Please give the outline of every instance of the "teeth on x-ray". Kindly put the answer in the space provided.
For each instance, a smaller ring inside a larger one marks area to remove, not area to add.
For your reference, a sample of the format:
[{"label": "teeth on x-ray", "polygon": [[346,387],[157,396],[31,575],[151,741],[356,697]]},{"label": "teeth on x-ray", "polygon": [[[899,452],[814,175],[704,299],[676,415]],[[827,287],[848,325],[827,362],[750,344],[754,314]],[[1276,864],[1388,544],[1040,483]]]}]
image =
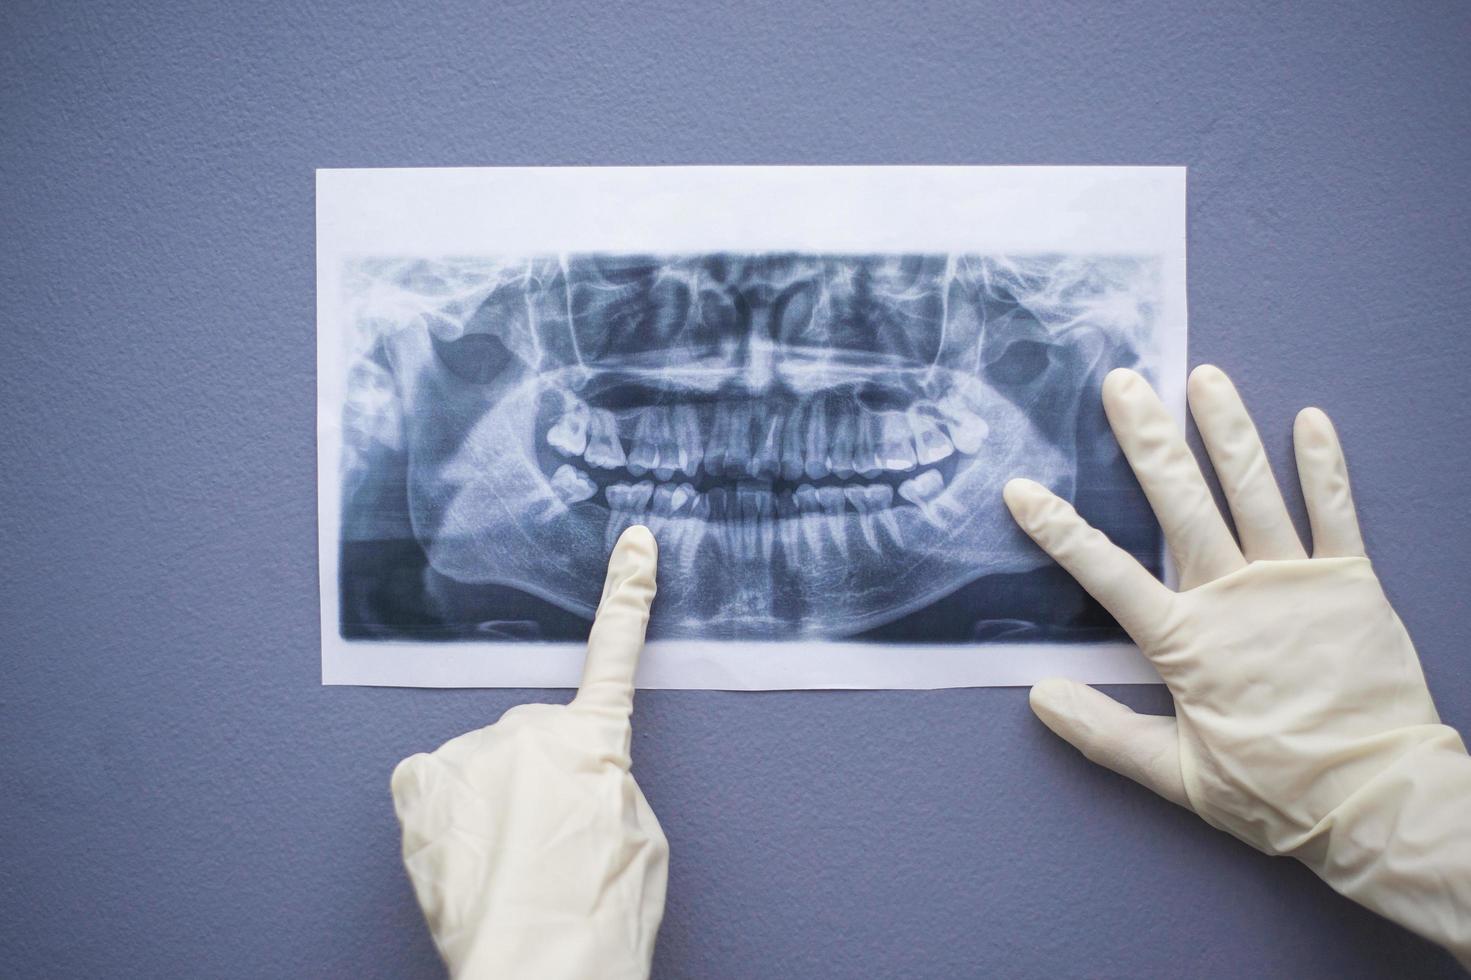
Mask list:
[{"label": "teeth on x-ray", "polygon": [[[552,476],[560,497],[569,504],[591,498],[600,491],[610,511],[605,538],[611,541],[630,523],[695,519],[705,493],[734,479],[740,507],[725,513],[729,522],[747,524],[726,545],[742,558],[769,553],[782,513],[793,519],[801,513],[797,495],[802,486],[825,480],[839,492],[828,500],[845,502],[860,519],[862,538],[871,548],[880,548],[879,527],[897,542],[898,523],[876,516],[893,505],[916,504],[932,523],[941,519],[922,506],[944,489],[944,478],[937,467],[964,445],[963,456],[974,456],[983,446],[988,429],[983,420],[953,397],[943,406],[920,404],[901,410],[869,411],[843,398],[820,398],[783,405],[750,401],[648,406],[630,410],[622,420],[570,396],[544,435],[547,444],[561,455],[575,458],[578,470],[564,463]],[[590,424],[598,435],[585,437]]]},{"label": "teeth on x-ray", "polygon": [[1132,362],[1149,326],[1158,267],[1150,259],[1062,256],[1015,258],[962,255],[714,255],[668,256],[589,255],[365,263],[361,321],[379,332],[383,380],[352,394],[348,407],[365,439],[403,432],[409,514],[433,573],[466,586],[506,584],[586,616],[607,549],[631,523],[650,525],[660,545],[659,602],[651,628],[656,635],[741,636],[850,635],[918,610],[981,576],[1039,568],[1046,559],[1017,532],[1001,501],[1000,487],[1013,475],[1030,475],[1067,495],[1076,476],[1079,399],[1109,366]]}]

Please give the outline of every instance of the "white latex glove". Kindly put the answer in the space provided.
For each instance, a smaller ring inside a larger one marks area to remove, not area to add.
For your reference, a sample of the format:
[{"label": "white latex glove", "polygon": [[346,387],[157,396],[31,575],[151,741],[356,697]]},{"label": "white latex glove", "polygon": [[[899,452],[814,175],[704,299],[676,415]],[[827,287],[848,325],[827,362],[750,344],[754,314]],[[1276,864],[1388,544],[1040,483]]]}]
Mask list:
[{"label": "white latex glove", "polygon": [[1154,664],[1175,698],[1176,717],[1142,716],[1085,685],[1056,678],[1033,687],[1030,704],[1045,724],[1093,760],[1137,781],[1268,854],[1296,856],[1342,894],[1449,948],[1465,963],[1471,962],[1471,761],[1456,731],[1440,723],[1413,647],[1365,556],[1338,439],[1328,418],[1316,408],[1298,414],[1294,434],[1297,463],[1313,535],[1314,557],[1308,559],[1294,529],[1255,429],[1231,382],[1215,367],[1200,367],[1189,378],[1189,404],[1230,506],[1241,541],[1233,539],[1176,424],[1141,376],[1114,370],[1103,385],[1103,402],[1112,427],[1161,524],[1180,575],[1180,593],[1169,590],[1062,501],[1032,481],[1013,480],[1004,495],[1017,522],[1115,617]]},{"label": "white latex glove", "polygon": [[668,847],[662,828],[629,771],[633,681],[655,588],[656,544],[648,529],[637,525],[623,532],[610,558],[605,587],[590,635],[581,688],[568,705],[530,704],[511,708],[493,725],[452,739],[431,754],[418,754],[401,762],[391,778],[394,802],[403,831],[403,858],[435,942],[455,978],[647,978],[665,902]]}]

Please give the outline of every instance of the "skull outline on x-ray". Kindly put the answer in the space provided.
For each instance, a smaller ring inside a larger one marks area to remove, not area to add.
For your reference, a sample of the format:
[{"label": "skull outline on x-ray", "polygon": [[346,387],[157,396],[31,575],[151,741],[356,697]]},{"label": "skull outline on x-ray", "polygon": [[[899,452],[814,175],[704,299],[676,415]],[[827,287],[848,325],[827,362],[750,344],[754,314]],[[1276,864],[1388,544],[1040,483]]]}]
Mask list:
[{"label": "skull outline on x-ray", "polygon": [[851,635],[896,619],[985,574],[1034,568],[1045,561],[1005,515],[999,489],[1013,475],[1031,475],[1067,496],[1075,483],[1077,402],[1097,373],[1128,360],[1149,337],[1158,274],[1153,262],[1128,257],[919,255],[708,255],[684,256],[571,255],[523,259],[367,260],[352,297],[364,354],[348,405],[349,469],[353,442],[395,440],[407,459],[406,493],[413,530],[435,572],[461,583],[511,585],[580,615],[591,616],[607,550],[623,526],[648,523],[661,544],[659,596],[650,630],[657,635],[761,638]]}]

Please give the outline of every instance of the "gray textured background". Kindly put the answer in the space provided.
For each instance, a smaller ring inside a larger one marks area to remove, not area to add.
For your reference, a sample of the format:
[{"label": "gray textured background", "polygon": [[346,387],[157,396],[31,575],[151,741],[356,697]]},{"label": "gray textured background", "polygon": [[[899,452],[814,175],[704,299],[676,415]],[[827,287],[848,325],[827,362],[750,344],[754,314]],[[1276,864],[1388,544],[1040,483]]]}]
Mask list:
[{"label": "gray textured background", "polygon": [[[8,3],[0,7],[0,577],[0,961],[7,976],[433,976],[437,963],[400,866],[386,780],[393,764],[540,692],[426,692],[318,688],[314,465],[313,168],[320,166],[710,163],[1188,163],[1193,361],[1216,360],[1238,377],[1282,470],[1292,411],[1318,402],[1341,423],[1373,556],[1413,635],[1447,721],[1471,728],[1467,638],[1467,369],[1471,362],[1471,5],[1452,2],[843,4],[839,3]],[[636,717],[636,771],[672,839],[670,898],[655,971],[660,977],[1238,976],[1452,975],[1446,956],[1331,894],[1303,869],[1259,855],[1073,754],[1033,721],[1017,689],[929,693],[641,694]],[[1135,706],[1164,708],[1158,689],[1130,689]]]}]

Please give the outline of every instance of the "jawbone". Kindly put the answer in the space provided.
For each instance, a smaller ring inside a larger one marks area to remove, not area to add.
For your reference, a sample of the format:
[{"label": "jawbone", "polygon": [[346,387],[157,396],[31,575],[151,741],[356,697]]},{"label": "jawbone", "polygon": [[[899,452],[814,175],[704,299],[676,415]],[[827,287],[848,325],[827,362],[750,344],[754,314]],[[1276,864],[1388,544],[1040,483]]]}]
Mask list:
[{"label": "jawbone", "polygon": [[855,635],[898,619],[986,575],[1037,568],[1046,562],[1005,513],[1000,488],[1013,475],[1033,476],[1066,498],[1075,489],[1078,401],[1102,363],[1131,347],[1148,325],[1152,267],[1130,259],[927,257],[690,257],[660,259],[551,257],[517,263],[426,261],[371,264],[359,320],[377,334],[407,466],[409,520],[433,570],[458,583],[512,586],[584,617],[593,615],[611,542],[628,524],[647,523],[660,541],[659,596],[649,628],[653,636],[756,638]]},{"label": "jawbone", "polygon": [[[659,597],[650,635],[755,638],[850,635],[890,622],[986,574],[1025,570],[1043,563],[1041,554],[1027,544],[1002,507],[1001,486],[1014,474],[1048,474],[1052,490],[1069,496],[1075,479],[1072,464],[1012,403],[972,380],[965,397],[987,429],[978,449],[932,467],[949,473],[939,494],[911,501],[892,494],[890,505],[863,513],[845,499],[840,509],[802,506],[818,496],[805,474],[795,480],[742,478],[704,473],[619,482],[612,468],[583,468],[597,488],[587,500],[569,500],[552,476],[567,465],[544,444],[549,422],[569,395],[564,375],[530,375],[487,409],[444,463],[412,468],[410,489],[417,532],[435,570],[463,583],[512,585],[580,615],[592,616],[607,550],[621,528],[637,522],[652,526],[660,544]],[[832,475],[816,482],[853,490],[907,483],[908,473],[882,474],[869,482],[857,473],[843,481]],[[641,502],[610,501],[609,487],[651,487]],[[653,490],[680,501],[677,510],[653,504]],[[929,386],[955,383],[930,369]],[[710,511],[717,494],[727,503]]]}]

